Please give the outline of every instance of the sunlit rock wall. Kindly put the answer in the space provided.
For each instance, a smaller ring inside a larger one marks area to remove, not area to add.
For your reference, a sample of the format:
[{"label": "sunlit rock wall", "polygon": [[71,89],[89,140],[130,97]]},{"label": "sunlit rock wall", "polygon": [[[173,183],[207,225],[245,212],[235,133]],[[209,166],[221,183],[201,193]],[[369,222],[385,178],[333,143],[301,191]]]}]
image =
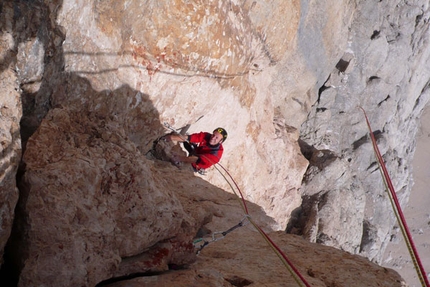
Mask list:
[{"label": "sunlit rock wall", "polygon": [[303,232],[313,241],[339,247],[354,253],[359,253],[379,263],[391,233],[394,222],[394,215],[368,135],[363,113],[358,107],[364,108],[367,112],[380,149],[400,201],[403,205],[407,202],[413,182],[411,164],[415,149],[415,137],[420,116],[430,97],[429,88],[430,70],[428,64],[430,59],[429,38],[429,6],[427,1],[416,1],[412,4],[405,1],[384,2],[360,1],[355,13],[344,54],[319,89],[318,97],[301,129],[301,139],[313,147],[307,157],[311,161],[302,190],[305,197],[302,222],[308,219]]},{"label": "sunlit rock wall", "polygon": [[[247,198],[263,207],[278,223],[277,228],[284,228],[292,210],[301,203],[299,188],[307,165],[297,145],[299,127],[317,96],[316,90],[342,55],[347,43],[347,33],[353,9],[345,0],[344,5],[326,2],[315,5],[301,5],[296,1],[280,1],[268,3],[243,3],[232,1],[193,2],[167,1],[112,1],[78,3],[72,2],[64,3],[57,22],[68,32],[63,45],[66,71],[87,78],[95,91],[114,90],[126,85],[136,92],[128,98],[128,104],[114,112],[129,121],[141,122],[147,120],[137,117],[129,117],[131,110],[142,111],[141,94],[145,94],[159,115],[158,122],[166,122],[177,127],[196,121],[201,115],[205,116],[191,127],[190,132],[215,129],[218,125],[225,127],[230,135],[225,144],[226,154],[221,162],[237,180]],[[53,95],[53,103],[81,109],[82,104],[97,112],[101,107],[92,95],[84,96],[82,91],[68,91]],[[147,144],[163,131],[150,127],[144,134],[136,126],[130,127],[129,135],[142,151],[148,148]],[[229,187],[216,172],[211,172],[206,178],[222,187]]]}]

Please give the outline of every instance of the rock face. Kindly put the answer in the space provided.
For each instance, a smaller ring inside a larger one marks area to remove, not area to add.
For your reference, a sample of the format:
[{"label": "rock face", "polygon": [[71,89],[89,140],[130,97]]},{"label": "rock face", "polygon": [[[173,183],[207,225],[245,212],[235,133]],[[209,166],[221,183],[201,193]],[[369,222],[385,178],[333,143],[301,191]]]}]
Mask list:
[{"label": "rock face", "polygon": [[[229,133],[221,163],[232,175],[262,226],[268,230],[284,230],[304,236],[309,241],[329,245],[379,262],[394,222],[372,151],[360,105],[367,111],[380,147],[401,201],[406,202],[411,188],[410,164],[414,151],[417,120],[429,97],[429,5],[425,0],[380,2],[372,1],[210,1],[57,1],[6,1],[1,7],[1,83],[7,93],[2,94],[1,125],[3,155],[1,169],[2,224],[0,247],[4,247],[10,232],[17,195],[15,180],[20,157],[21,137],[25,151],[17,179],[20,194],[13,231],[6,248],[7,267],[14,270],[13,278],[19,286],[93,286],[101,282],[120,285],[118,277],[164,273],[155,277],[141,278],[124,284],[162,286],[173,280],[185,286],[245,286],[251,284],[294,284],[291,277],[277,278],[280,271],[269,257],[264,264],[255,261],[269,252],[263,247],[254,245],[259,234],[248,228],[241,238],[244,250],[257,250],[262,253],[236,252],[238,237],[207,246],[208,253],[196,259],[192,240],[236,224],[244,215],[225,178],[212,167],[203,178],[187,171],[145,156],[156,138],[165,133],[164,122],[177,128],[192,123],[189,132],[210,131],[222,125]],[[276,232],[271,233],[289,254],[293,245],[300,251],[294,261],[314,286],[401,286],[400,278],[390,271],[332,248],[307,243],[296,236]],[[237,259],[248,262],[250,273],[238,267]],[[273,276],[266,275],[260,264],[269,267]],[[333,265],[322,266],[331,253]],[[319,263],[314,268],[303,256]],[[178,272],[166,272],[176,268],[187,268]]]},{"label": "rock face", "polygon": [[[24,213],[18,215],[18,224],[25,227],[25,233],[13,240],[19,259],[23,260],[18,286],[40,286],[49,282],[50,286],[93,286],[101,282],[114,286],[238,286],[272,284],[280,286],[292,286],[294,279],[257,231],[247,221],[237,197],[210,184],[186,169],[179,170],[167,162],[149,160],[129,141],[116,121],[57,108],[48,113],[35,133],[28,141],[23,161],[26,166],[26,172],[21,182],[21,200],[17,209]],[[320,245],[314,245],[303,239],[279,231],[270,235],[290,258],[312,286],[349,285],[362,286],[401,286],[402,280],[394,271],[385,269],[362,258]],[[248,203],[250,213],[258,225],[270,226],[271,218],[266,216],[258,206]],[[211,243],[202,249],[197,259],[192,240],[196,235]],[[244,227],[223,236],[214,232],[224,232],[241,221],[245,223]],[[142,273],[160,275],[128,281],[127,276],[134,277]],[[371,271],[374,277],[369,276],[363,281],[361,272]],[[211,235],[218,240],[211,242]]]},{"label": "rock face", "polygon": [[[209,5],[194,1],[182,6],[179,2],[149,1],[144,7],[140,1],[117,4],[89,2],[77,10],[75,2],[64,3],[57,22],[67,30],[67,36],[63,45],[66,71],[82,76],[89,80],[92,88],[98,91],[106,89],[115,90],[125,85],[137,91],[135,99],[129,98],[126,108],[116,110],[117,114],[127,116],[129,121],[133,121],[127,109],[141,110],[145,108],[141,103],[141,94],[145,94],[159,114],[159,121],[182,126],[204,116],[189,132],[194,132],[224,126],[231,135],[226,145],[225,166],[241,161],[241,166],[235,164],[236,174],[246,185],[248,198],[264,207],[277,221],[277,229],[283,229],[293,207],[300,204],[300,194],[298,190],[307,165],[296,143],[299,134],[282,115],[275,115],[272,101],[278,97],[269,92],[271,73],[276,71],[270,66],[287,56],[289,51],[284,43],[295,38],[294,33],[284,39],[282,26],[266,35],[267,26],[262,26],[260,15],[253,13],[257,5],[243,6],[233,2],[215,1]],[[98,104],[92,95],[82,97],[82,88],[71,93],[67,90],[52,96],[53,104],[81,107],[83,97],[91,110],[98,109]],[[293,3],[274,3],[265,8],[267,12],[274,11],[280,6],[292,20],[293,25],[297,25],[298,4]],[[151,134],[137,135],[137,130],[130,130],[138,148],[142,150],[149,148],[143,145],[153,139],[161,132],[151,127]],[[84,31],[74,22],[77,18],[82,26],[90,27],[88,31]],[[262,167],[257,175],[253,171],[255,166]],[[248,150],[247,154],[237,153],[236,150]],[[217,185],[228,187],[219,179]],[[276,14],[279,20],[285,14]],[[275,206],[273,202],[286,202]],[[276,47],[273,52],[268,47]],[[87,17],[82,11],[92,16]]]},{"label": "rock face", "polygon": [[1,220],[0,229],[0,265],[3,261],[3,250],[11,232],[14,215],[14,209],[18,199],[18,190],[16,186],[16,175],[21,155],[21,143],[19,122],[22,114],[21,103],[15,74],[12,70],[12,64],[7,60],[8,56],[8,52],[12,45],[11,35],[8,33],[0,34],[0,59],[4,59],[0,63],[0,88],[2,91],[0,94],[0,150],[1,154],[0,163],[0,216]]},{"label": "rock face", "polygon": [[[348,44],[344,54],[319,90],[318,97],[301,129],[301,139],[313,148],[308,156],[311,166],[308,170],[302,191],[304,195],[304,209],[301,228],[306,230],[306,235],[310,240],[336,246],[354,253],[359,253],[377,262],[381,262],[381,257],[390,236],[390,230],[394,221],[393,214],[363,121],[363,115],[357,107],[361,106],[367,111],[381,151],[389,171],[399,199],[402,204],[406,203],[412,185],[411,162],[415,148],[415,137],[417,130],[417,120],[429,98],[429,67],[421,64],[429,60],[428,37],[429,26],[426,19],[430,16],[427,3],[411,5],[397,1],[396,6],[391,3],[373,5],[374,3],[363,1],[356,9]],[[323,161],[332,153],[336,159],[329,162]],[[401,65],[402,69],[392,68]]]},{"label": "rock face", "polygon": [[[21,189],[23,199],[21,209],[30,220],[21,224],[27,226],[27,237],[18,245],[29,247],[20,251],[28,255],[20,280],[20,286],[39,285],[46,281],[58,287],[64,284],[79,286],[93,286],[117,269],[121,258],[135,256],[155,244],[176,236],[183,227],[181,234],[189,234],[188,238],[176,239],[171,249],[182,248],[195,249],[188,243],[197,230],[194,219],[187,217],[173,191],[160,183],[150,179],[154,178],[142,155],[140,157],[134,145],[125,140],[117,123],[104,119],[89,117],[82,113],[69,113],[62,109],[53,109],[48,114],[37,131],[28,142],[26,152],[23,160],[27,171],[24,176]],[[62,272],[58,272],[59,261],[63,264]],[[172,263],[180,265],[188,262],[176,262],[173,258]],[[52,138],[56,139],[52,146]]]}]

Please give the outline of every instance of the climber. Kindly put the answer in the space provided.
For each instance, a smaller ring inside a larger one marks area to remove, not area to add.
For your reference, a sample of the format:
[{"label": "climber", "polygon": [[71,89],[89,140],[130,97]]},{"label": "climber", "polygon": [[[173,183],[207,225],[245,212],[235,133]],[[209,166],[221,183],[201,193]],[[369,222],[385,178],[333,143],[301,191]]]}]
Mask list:
[{"label": "climber", "polygon": [[173,155],[172,160],[177,166],[181,162],[190,163],[194,171],[202,173],[206,169],[219,162],[223,153],[223,148],[222,143],[227,139],[227,133],[225,129],[221,128],[217,128],[212,133],[204,132],[196,133],[186,136],[180,134],[174,133],[164,136],[166,140],[182,142],[185,149],[189,152],[188,156],[183,156],[176,154]]}]

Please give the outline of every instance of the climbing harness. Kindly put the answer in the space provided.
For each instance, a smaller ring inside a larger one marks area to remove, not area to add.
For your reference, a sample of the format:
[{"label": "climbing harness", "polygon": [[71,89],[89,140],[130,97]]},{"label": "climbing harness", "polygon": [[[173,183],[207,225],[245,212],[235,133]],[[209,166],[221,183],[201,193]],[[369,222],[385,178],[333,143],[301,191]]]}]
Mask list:
[{"label": "climbing harness", "polygon": [[196,253],[198,255],[204,247],[205,247],[211,243],[222,239],[228,234],[238,228],[246,225],[246,220],[249,219],[249,215],[246,215],[240,222],[229,229],[223,232],[214,232],[212,235],[211,240],[205,240],[204,238],[200,238],[196,239],[193,243],[197,250]]}]

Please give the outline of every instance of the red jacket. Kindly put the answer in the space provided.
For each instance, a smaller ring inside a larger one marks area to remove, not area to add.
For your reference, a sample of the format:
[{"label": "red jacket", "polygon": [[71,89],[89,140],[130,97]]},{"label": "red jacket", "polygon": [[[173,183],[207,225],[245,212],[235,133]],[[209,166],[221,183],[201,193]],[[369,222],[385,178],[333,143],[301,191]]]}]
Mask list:
[{"label": "red jacket", "polygon": [[214,145],[216,146],[209,145],[211,134],[206,132],[199,132],[201,133],[196,133],[188,136],[188,140],[189,142],[197,145],[194,155],[198,157],[197,163],[192,163],[192,165],[196,170],[202,169],[206,169],[215,164],[219,162],[222,156],[223,152],[223,148],[222,144]]}]

